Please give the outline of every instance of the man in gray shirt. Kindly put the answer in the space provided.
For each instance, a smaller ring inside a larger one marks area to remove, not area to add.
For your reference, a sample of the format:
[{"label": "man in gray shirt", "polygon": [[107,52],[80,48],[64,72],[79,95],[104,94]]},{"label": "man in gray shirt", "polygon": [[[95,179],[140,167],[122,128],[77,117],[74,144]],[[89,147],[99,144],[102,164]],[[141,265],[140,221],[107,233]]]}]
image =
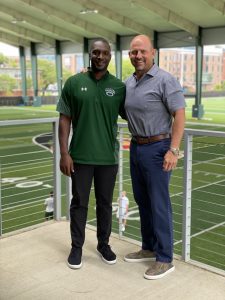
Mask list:
[{"label": "man in gray shirt", "polygon": [[132,139],[130,151],[130,167],[134,197],[139,209],[141,223],[142,245],[142,249],[137,252],[127,254],[124,259],[129,262],[148,261],[152,261],[149,268],[143,276],[147,279],[158,279],[173,271],[175,267],[172,263],[173,257],[173,238],[172,211],[169,193],[169,183],[171,172],[176,166],[178,160],[179,148],[184,129],[185,117],[185,102],[181,86],[174,77],[154,64],[154,60],[155,50],[149,37],[144,35],[138,35],[131,42],[129,56],[132,63],[135,69],[135,73],[126,80],[126,95],[125,108],[127,116],[129,129],[132,135]]}]

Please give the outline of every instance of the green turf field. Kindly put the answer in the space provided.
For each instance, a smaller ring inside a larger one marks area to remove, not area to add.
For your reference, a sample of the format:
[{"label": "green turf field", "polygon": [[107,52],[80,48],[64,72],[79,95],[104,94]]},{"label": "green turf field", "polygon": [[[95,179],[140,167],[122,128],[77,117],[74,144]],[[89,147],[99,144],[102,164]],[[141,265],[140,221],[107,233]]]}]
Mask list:
[{"label": "green turf field", "polygon": [[[44,200],[53,186],[53,174],[52,170],[53,164],[52,153],[34,142],[34,138],[52,131],[51,124],[34,125],[0,127],[0,155],[2,186],[1,196],[3,212],[2,217],[4,233],[42,222],[44,222]],[[225,203],[224,199],[225,189],[225,143],[223,139],[203,137],[194,137],[192,210],[191,226],[191,258],[225,270]],[[214,130],[225,131],[225,99],[219,98],[203,100],[206,112],[204,120],[191,119],[191,108],[194,100],[187,99],[187,127]],[[170,188],[174,214],[174,231],[175,253],[181,254],[183,181],[183,159],[181,159],[177,168],[173,173]],[[124,236],[140,241],[139,218],[136,204],[133,198],[129,170],[129,151],[123,151],[123,189],[127,191],[130,202],[129,209],[129,218]],[[0,120],[54,117],[58,115],[55,111],[55,106],[44,106],[40,107],[0,107]],[[88,217],[88,224],[96,225],[94,192],[92,191],[90,199],[90,207]],[[65,177],[62,175],[62,214],[66,215]],[[117,181],[114,193],[113,207],[116,208],[119,190]],[[114,209],[113,216],[113,231],[118,233],[118,222]]]}]

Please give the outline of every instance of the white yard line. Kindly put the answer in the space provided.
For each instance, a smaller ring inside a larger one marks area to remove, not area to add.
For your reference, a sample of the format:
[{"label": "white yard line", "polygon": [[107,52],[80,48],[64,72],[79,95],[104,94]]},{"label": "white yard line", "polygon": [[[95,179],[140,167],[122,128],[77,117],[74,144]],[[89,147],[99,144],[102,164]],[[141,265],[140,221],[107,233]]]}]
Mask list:
[{"label": "white yard line", "polygon": [[[224,222],[222,222],[206,229],[192,235],[189,237],[191,238],[195,237],[210,231],[214,229],[224,225],[225,224],[225,220]],[[177,241],[173,244],[176,245],[182,242],[182,240],[178,240],[180,241]]]}]

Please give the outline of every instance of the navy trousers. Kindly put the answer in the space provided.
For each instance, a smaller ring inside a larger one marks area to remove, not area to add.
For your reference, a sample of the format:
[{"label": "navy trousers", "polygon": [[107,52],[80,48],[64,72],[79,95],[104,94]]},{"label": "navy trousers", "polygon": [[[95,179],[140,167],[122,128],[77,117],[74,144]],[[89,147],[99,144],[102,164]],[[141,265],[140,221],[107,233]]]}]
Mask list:
[{"label": "navy trousers", "polygon": [[75,164],[74,167],[75,173],[71,176],[72,180],[72,195],[73,195],[70,207],[70,224],[72,244],[72,248],[82,248],[85,238],[85,231],[88,209],[89,197],[93,179],[94,179],[94,183],[96,203],[97,231],[98,244],[100,247],[104,244],[108,244],[111,232],[112,218],[112,201],[114,188],[118,169],[118,165],[93,165]]},{"label": "navy trousers", "polygon": [[139,209],[141,226],[142,242],[142,248],[145,250],[155,251],[157,261],[166,262],[171,262],[173,258],[173,235],[172,214],[172,210],[169,192],[169,184],[171,172],[167,172],[163,170],[163,159],[170,146],[170,139],[165,139],[160,141],[143,145],[139,145],[133,142],[131,143],[130,154],[130,166],[132,182],[134,197]]}]

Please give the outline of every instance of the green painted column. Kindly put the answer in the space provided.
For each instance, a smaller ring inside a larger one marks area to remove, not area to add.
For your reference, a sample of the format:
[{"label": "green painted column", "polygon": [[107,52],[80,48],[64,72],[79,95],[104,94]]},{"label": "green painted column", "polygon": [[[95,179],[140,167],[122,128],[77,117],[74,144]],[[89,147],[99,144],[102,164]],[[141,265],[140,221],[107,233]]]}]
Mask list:
[{"label": "green painted column", "polygon": [[202,86],[202,75],[203,59],[203,55],[202,36],[202,31],[200,27],[199,31],[199,35],[197,39],[196,46],[196,88],[195,103],[192,107],[192,117],[200,119],[203,117],[204,113],[204,108],[202,104],[201,105]]},{"label": "green painted column", "polygon": [[89,51],[89,42],[88,38],[84,38],[83,41],[83,55],[84,67],[90,67]]},{"label": "green painted column", "polygon": [[35,43],[31,42],[31,59],[32,75],[32,79],[34,92],[34,96],[38,96],[38,86],[37,69],[37,59]]},{"label": "green painted column", "polygon": [[35,43],[31,42],[31,60],[32,76],[33,88],[34,92],[33,101],[33,106],[41,106],[41,97],[38,96],[38,77],[37,60],[36,47]]},{"label": "green painted column", "polygon": [[57,79],[58,93],[60,96],[62,89],[63,74],[62,71],[62,63],[61,46],[60,41],[56,40],[55,45],[55,52],[56,68],[56,75]]},{"label": "green painted column", "polygon": [[156,49],[156,53],[154,59],[155,64],[158,65],[159,65],[159,51],[160,51],[158,47],[158,32],[154,31],[153,42],[154,49]]},{"label": "green painted column", "polygon": [[27,85],[26,68],[26,63],[25,50],[23,46],[19,46],[19,50],[20,64],[21,76],[21,80],[22,96],[24,104],[26,104],[28,102],[27,91]]},{"label": "green painted column", "polygon": [[121,37],[118,35],[116,35],[115,56],[115,60],[116,76],[117,78],[122,79],[122,59],[121,42]]}]

